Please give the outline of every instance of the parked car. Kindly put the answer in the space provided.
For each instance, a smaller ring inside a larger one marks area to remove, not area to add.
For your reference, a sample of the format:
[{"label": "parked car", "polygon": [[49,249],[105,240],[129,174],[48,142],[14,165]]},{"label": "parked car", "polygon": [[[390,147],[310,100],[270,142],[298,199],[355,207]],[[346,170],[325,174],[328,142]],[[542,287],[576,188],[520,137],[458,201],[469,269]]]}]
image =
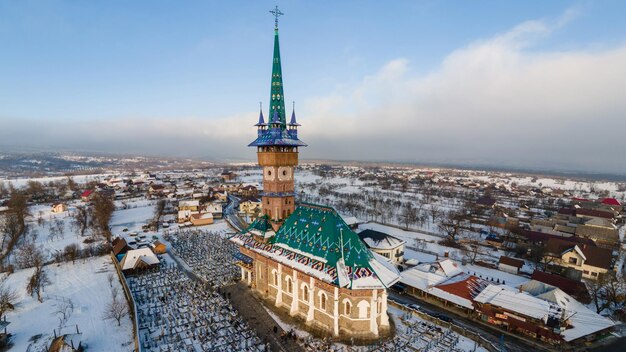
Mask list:
[{"label": "parked car", "polygon": [[419,305],[415,304],[409,304],[408,307],[409,308],[416,311],[422,311],[421,307]]},{"label": "parked car", "polygon": [[392,286],[391,285],[391,289],[400,294],[404,294],[406,290],[407,286],[401,283],[397,283]]},{"label": "parked car", "polygon": [[442,321],[447,322],[452,322],[452,319],[446,315],[440,313],[436,313],[431,315],[436,318],[437,318]]}]

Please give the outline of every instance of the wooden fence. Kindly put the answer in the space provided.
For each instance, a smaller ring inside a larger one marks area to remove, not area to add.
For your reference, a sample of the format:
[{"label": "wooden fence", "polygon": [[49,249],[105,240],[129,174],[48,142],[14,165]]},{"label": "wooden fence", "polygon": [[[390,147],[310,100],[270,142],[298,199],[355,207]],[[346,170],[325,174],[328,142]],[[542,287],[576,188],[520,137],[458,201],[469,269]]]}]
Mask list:
[{"label": "wooden fence", "polygon": [[124,293],[130,308],[130,315],[133,325],[134,352],[141,352],[139,341],[138,333],[138,316],[134,299],[125,279],[125,277],[117,260],[112,251],[110,255],[117,272],[119,280],[123,288]]}]

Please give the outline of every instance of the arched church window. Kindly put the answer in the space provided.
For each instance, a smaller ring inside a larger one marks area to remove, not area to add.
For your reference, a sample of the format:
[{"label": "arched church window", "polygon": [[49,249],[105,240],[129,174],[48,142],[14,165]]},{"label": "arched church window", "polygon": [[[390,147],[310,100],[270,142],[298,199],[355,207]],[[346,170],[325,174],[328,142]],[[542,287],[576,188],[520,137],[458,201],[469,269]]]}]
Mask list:
[{"label": "arched church window", "polygon": [[303,285],[302,288],[302,296],[304,301],[308,301],[309,299],[309,290],[307,286],[305,285]]},{"label": "arched church window", "polygon": [[346,299],[344,302],[344,314],[348,316],[350,316],[352,307],[352,305],[350,301]]},{"label": "arched church window", "polygon": [[322,292],[320,295],[320,309],[325,310],[326,310],[327,298],[326,294]]}]

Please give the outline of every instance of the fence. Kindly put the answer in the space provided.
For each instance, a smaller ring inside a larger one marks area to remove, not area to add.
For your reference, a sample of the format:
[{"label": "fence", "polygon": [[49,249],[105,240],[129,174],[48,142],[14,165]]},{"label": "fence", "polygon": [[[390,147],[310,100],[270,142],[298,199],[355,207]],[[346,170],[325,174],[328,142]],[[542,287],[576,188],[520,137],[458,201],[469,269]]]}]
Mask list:
[{"label": "fence", "polygon": [[446,322],[425,313],[419,312],[408,308],[403,305],[391,300],[387,300],[389,304],[406,312],[416,315],[420,318],[424,320],[435,323],[438,325],[446,327],[453,331],[478,343],[482,347],[486,349],[490,352],[500,352],[500,349],[491,342],[480,335],[455,324],[451,322]]},{"label": "fence", "polygon": [[134,300],[121,269],[113,252],[111,252],[110,255],[113,263],[115,267],[126,298],[130,308],[130,314],[133,325],[133,333],[134,347],[134,351],[141,352],[139,343],[138,338],[138,326],[136,306]]}]

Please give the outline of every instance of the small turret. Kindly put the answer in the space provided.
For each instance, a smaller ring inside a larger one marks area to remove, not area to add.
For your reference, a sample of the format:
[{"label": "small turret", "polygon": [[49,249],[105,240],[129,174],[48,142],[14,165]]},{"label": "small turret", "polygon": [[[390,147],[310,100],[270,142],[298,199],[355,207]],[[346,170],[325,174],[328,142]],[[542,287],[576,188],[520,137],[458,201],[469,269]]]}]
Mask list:
[{"label": "small turret", "polygon": [[293,139],[298,139],[297,131],[297,127],[301,125],[297,123],[295,111],[295,102],[294,100],[293,105],[291,119],[287,127],[289,136]]},{"label": "small turret", "polygon": [[260,103],[260,111],[259,118],[258,122],[254,126],[258,127],[258,135],[259,137],[263,135],[265,130],[267,129],[267,125],[264,120],[264,117],[262,111],[262,103]]}]

